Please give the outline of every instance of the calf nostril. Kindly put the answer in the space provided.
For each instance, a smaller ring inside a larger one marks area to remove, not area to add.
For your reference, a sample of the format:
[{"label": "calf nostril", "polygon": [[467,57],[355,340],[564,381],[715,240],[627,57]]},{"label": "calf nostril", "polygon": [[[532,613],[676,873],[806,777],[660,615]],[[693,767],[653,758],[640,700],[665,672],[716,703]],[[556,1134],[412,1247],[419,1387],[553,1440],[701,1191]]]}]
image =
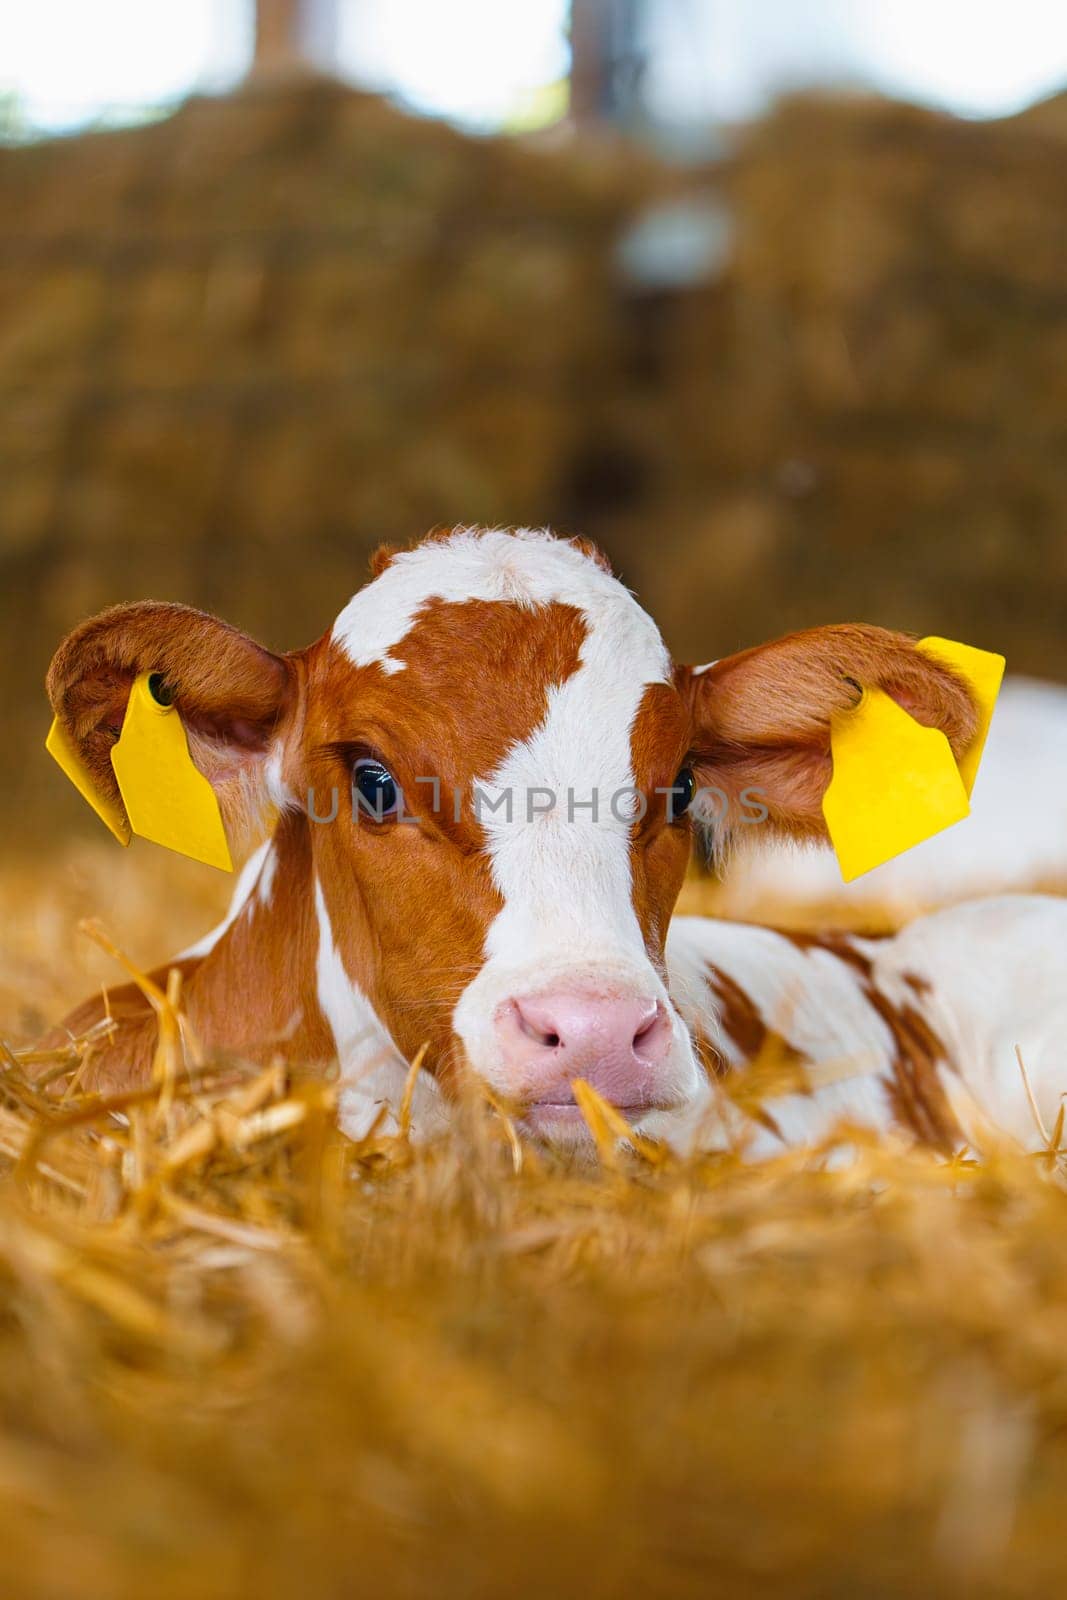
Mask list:
[{"label": "calf nostril", "polygon": [[514,1011],[521,1033],[527,1038],[544,1048],[553,1049],[559,1047],[561,1040],[558,1033],[537,1027],[519,1004],[514,1003]]},{"label": "calf nostril", "polygon": [[657,1026],[659,1019],[658,1009],[643,1023],[639,1026],[634,1036],[633,1042],[635,1046],[639,1045]]},{"label": "calf nostril", "polygon": [[665,1009],[658,1002],[653,1008],[650,1015],[640,1024],[633,1037],[632,1048],[638,1059],[645,1061],[655,1060],[662,1054],[668,1042],[670,1029]]}]

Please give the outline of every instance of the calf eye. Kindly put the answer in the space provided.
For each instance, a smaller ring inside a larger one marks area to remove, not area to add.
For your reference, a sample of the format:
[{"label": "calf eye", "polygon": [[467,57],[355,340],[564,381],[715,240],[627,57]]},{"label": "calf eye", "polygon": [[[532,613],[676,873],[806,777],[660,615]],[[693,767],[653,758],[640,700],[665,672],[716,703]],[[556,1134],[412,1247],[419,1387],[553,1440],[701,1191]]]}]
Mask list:
[{"label": "calf eye", "polygon": [[357,811],[379,821],[399,810],[402,799],[402,792],[399,785],[385,766],[375,758],[361,758],[355,762],[353,770],[353,787]]},{"label": "calf eye", "polygon": [[667,796],[667,815],[670,822],[682,817],[690,806],[696,788],[694,774],[690,768],[684,767],[679,772],[672,787]]}]

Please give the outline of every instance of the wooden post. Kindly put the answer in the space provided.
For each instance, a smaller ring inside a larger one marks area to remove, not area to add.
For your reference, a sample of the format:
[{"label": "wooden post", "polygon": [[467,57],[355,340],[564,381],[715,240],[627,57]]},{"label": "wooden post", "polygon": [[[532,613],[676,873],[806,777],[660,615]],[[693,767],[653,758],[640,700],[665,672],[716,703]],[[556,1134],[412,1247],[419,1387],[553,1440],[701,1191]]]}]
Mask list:
[{"label": "wooden post", "polygon": [[255,0],[255,43],[253,71],[257,75],[274,74],[312,65],[329,70],[336,52],[338,0]]},{"label": "wooden post", "polygon": [[577,123],[589,123],[600,119],[605,98],[604,76],[606,67],[606,0],[571,0],[570,17],[571,64],[570,69],[570,114]]},{"label": "wooden post", "polygon": [[580,123],[609,121],[631,129],[642,120],[641,87],[645,64],[643,29],[648,0],[571,0],[570,21],[571,59],[570,86],[570,108],[573,119]]}]

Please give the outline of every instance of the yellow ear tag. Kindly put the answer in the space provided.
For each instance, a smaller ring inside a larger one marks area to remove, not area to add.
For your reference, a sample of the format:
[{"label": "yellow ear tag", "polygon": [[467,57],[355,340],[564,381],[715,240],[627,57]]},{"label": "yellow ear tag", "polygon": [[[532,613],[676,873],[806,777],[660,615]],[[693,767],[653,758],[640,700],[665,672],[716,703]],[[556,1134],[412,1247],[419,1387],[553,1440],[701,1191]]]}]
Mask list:
[{"label": "yellow ear tag", "polygon": [[45,742],[45,748],[120,843],[125,847],[129,845],[132,836],[130,826],[120,807],[113,801],[99,793],[73,741],[59,720],[55,718]]},{"label": "yellow ear tag", "polygon": [[234,870],[217,800],[210,784],[192,762],[184,728],[176,708],[157,699],[152,686],[160,687],[156,674],[141,674],[133,684],[119,740],[111,750],[112,763],[134,834],[226,871]]},{"label": "yellow ear tag", "polygon": [[969,815],[968,795],[946,736],[938,730],[922,726],[880,689],[866,689],[857,708],[833,715],[831,726],[832,778],[823,799],[823,813],[845,883],[850,881]]},{"label": "yellow ear tag", "polygon": [[994,709],[1005,671],[1005,658],[1001,655],[934,636],[921,640],[917,648],[932,658],[950,667],[967,683],[975,698],[979,713],[979,726],[974,742],[959,761],[959,769],[967,794],[971,794],[986,741]]}]

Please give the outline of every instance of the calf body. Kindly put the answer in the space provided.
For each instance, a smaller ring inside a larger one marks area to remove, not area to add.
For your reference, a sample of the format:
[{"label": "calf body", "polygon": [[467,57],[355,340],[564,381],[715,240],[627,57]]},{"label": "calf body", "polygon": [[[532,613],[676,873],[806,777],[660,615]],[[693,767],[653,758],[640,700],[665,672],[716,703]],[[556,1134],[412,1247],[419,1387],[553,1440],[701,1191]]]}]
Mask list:
[{"label": "calf body", "polygon": [[[1024,1068],[1045,1127],[1053,1127],[1067,1080],[1067,901],[1019,894],[972,902],[919,918],[895,936],[874,939],[846,933],[804,934],[703,918],[678,918],[668,945],[673,990],[696,1035],[713,1041],[712,1070],[730,1074],[767,1059],[772,1069],[759,1108],[757,1150],[821,1138],[839,1121],[877,1130],[894,1130],[947,1150],[981,1145],[1001,1133],[1034,1147],[1042,1139],[1023,1075]],[[775,1068],[786,1087],[774,1088]]]},{"label": "calf body", "polygon": [[[213,784],[231,833],[276,814],[272,836],[248,862],[224,926],[181,957],[190,1022],[208,1049],[342,1062],[344,1126],[361,1132],[380,1105],[397,1108],[409,1059],[423,1049],[415,1125],[428,1131],[443,1118],[465,1074],[517,1107],[530,1131],[565,1143],[585,1136],[571,1084],[586,1078],[643,1132],[682,1144],[713,1136],[716,1075],[748,1058],[764,1033],[779,1035],[808,1080],[761,1124],[769,1137],[804,1137],[836,1103],[950,1144],[958,1134],[966,1007],[950,972],[898,954],[923,938],[912,930],[890,945],[844,940],[808,944],[750,927],[670,921],[697,827],[715,795],[715,821],[742,828],[751,819],[796,839],[821,836],[821,799],[830,775],[829,720],[875,685],[965,751],[978,723],[967,687],[903,636],[856,626],[817,629],[698,668],[673,666],[655,626],[590,548],[543,534],[462,531],[380,559],[376,575],[309,650],[278,657],[209,617],[158,604],[118,608],[75,631],[58,651],[48,681],[54,706],[101,791],[119,800],[108,757],[136,674],[160,673],[182,717],[193,759]],[[1003,902],[971,945],[1000,963],[1042,945],[1065,946],[1057,902]],[[133,994],[112,996],[119,1032],[91,1066],[100,1087],[140,1079],[149,1069],[153,1023]],[[958,932],[931,919],[928,941],[953,943]],[[99,1012],[92,1005],[68,1020],[77,1029]]]}]

